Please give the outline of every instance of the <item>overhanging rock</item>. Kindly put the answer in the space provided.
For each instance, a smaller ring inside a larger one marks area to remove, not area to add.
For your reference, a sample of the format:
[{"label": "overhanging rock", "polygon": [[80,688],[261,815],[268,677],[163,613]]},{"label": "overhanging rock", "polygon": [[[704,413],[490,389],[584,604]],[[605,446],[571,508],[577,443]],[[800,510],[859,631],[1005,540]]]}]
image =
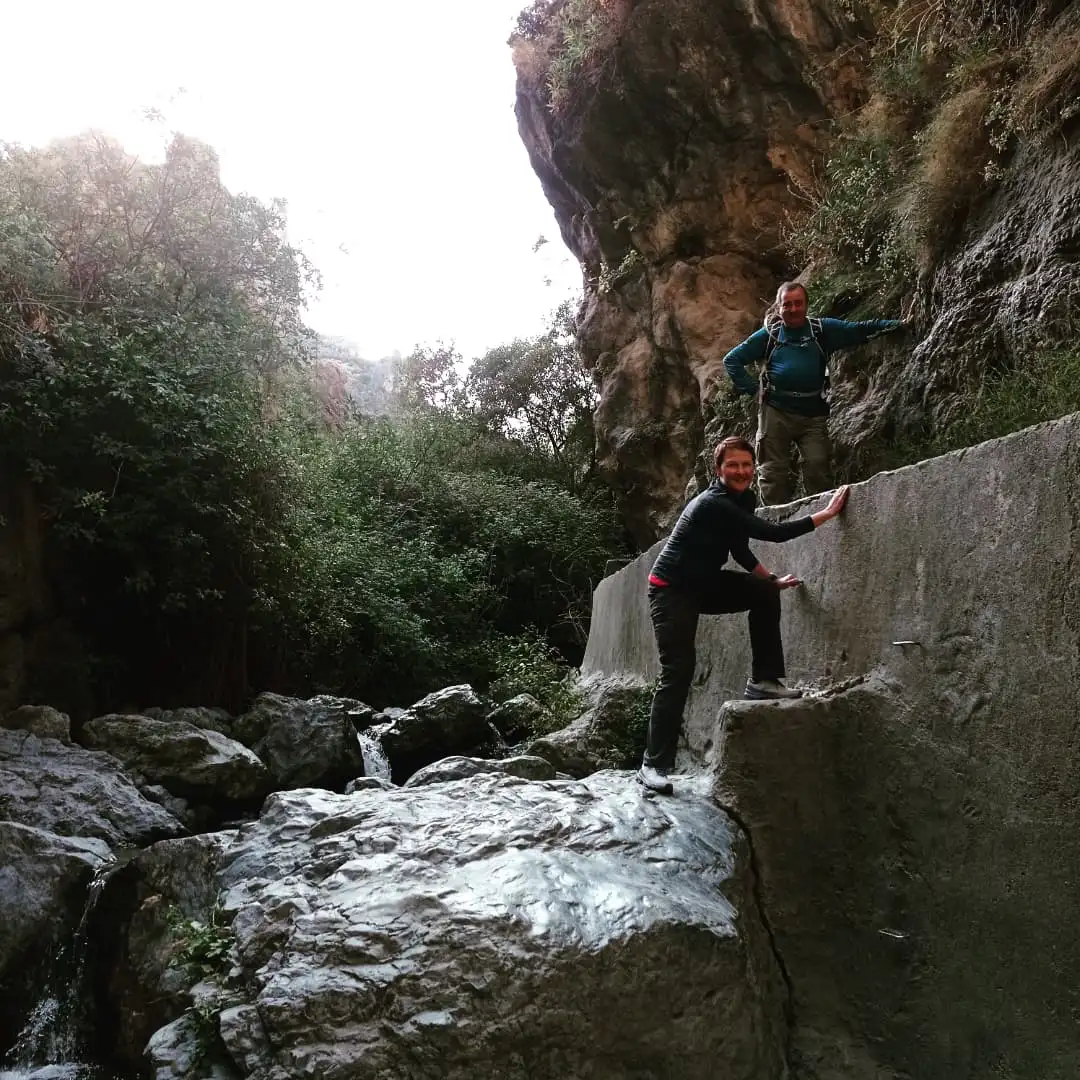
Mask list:
[{"label": "overhanging rock", "polygon": [[[1078,561],[1080,418],[1074,416],[874,478],[855,488],[846,517],[787,545],[753,545],[766,566],[804,578],[804,589],[784,595],[784,634],[791,676],[826,692],[797,703],[726,703],[739,696],[749,667],[748,636],[741,615],[703,619],[698,638],[698,669],[687,712],[687,749],[716,770],[716,792],[753,837],[763,905],[794,989],[796,1069],[804,1077],[1072,1076],[1080,1074],[1080,1000],[1073,975],[1079,967],[1080,741],[1077,737],[1077,692],[1080,687],[1080,587]],[[657,669],[644,592],[655,548],[597,589],[585,671],[653,676]]]}]

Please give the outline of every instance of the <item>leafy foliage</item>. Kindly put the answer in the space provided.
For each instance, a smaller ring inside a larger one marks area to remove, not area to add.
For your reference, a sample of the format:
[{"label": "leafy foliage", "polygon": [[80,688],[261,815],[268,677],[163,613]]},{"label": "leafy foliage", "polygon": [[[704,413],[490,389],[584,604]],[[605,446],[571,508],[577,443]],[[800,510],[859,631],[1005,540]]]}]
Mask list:
[{"label": "leafy foliage", "polygon": [[215,702],[238,708],[253,689],[344,692],[380,703],[409,701],[447,682],[491,680],[507,640],[536,626],[571,661],[581,654],[592,586],[621,542],[610,506],[591,488],[583,501],[584,399],[545,413],[539,397],[564,378],[544,378],[541,361],[572,370],[569,342],[552,336],[547,353],[531,342],[507,348],[515,363],[487,365],[470,400],[459,356],[452,348],[417,349],[398,384],[402,415],[394,421],[328,411],[312,396],[302,299],[316,275],[285,239],[284,207],[229,193],[220,183],[212,150],[178,137],[161,166],[142,165],[108,140],[92,135],[31,152],[8,146],[0,156],[0,435],[5,468],[32,478],[47,521],[48,553],[58,606],[89,645],[98,707],[118,707],[134,701]]},{"label": "leafy foliage", "polygon": [[167,925],[175,944],[169,958],[169,966],[182,968],[195,983],[211,977],[223,978],[232,966],[232,953],[235,943],[231,928],[219,922],[220,914],[216,911],[212,913],[209,922],[184,917],[178,908],[172,907],[167,914]]},{"label": "leafy foliage", "polygon": [[557,114],[567,111],[587,88],[596,85],[612,65],[612,57],[623,19],[629,7],[624,0],[536,0],[533,4],[521,12],[510,42],[514,49],[514,62],[518,70],[544,86],[550,111]]},{"label": "leafy foliage", "polygon": [[544,715],[534,727],[533,735],[539,735],[564,728],[580,715],[584,707],[584,697],[576,687],[574,677],[560,657],[537,632],[524,633],[515,639],[509,639],[496,657],[496,678],[491,685],[490,692],[493,698],[503,701],[520,694],[530,694],[544,707]]},{"label": "leafy foliage", "polygon": [[547,332],[530,339],[518,339],[489,351],[472,365],[464,391],[472,412],[488,429],[522,442],[532,454],[548,456],[553,464],[560,483],[572,492],[585,488],[595,477],[595,441],[592,416],[597,402],[597,390],[591,373],[586,367],[575,343],[574,314],[569,300],[558,308]]},{"label": "leafy foliage", "polygon": [[[288,596],[288,626],[306,629],[307,638],[296,643],[296,656],[319,686],[389,697],[396,686],[431,688],[464,678],[485,686],[494,673],[498,642],[538,624],[569,659],[579,656],[584,643],[591,590],[619,539],[611,509],[587,506],[548,480],[518,477],[506,471],[495,447],[464,420],[436,413],[399,422],[358,422],[336,439],[313,439],[303,466],[314,497],[298,499],[284,523],[298,545],[292,554],[298,586]],[[518,448],[517,456],[528,472],[528,457]]]}]

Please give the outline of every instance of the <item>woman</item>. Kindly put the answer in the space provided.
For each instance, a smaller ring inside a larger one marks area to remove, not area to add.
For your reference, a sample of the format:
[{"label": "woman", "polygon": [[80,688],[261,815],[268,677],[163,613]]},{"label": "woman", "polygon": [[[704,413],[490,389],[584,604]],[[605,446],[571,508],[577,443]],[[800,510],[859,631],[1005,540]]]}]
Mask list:
[{"label": "woman", "polygon": [[[647,789],[670,795],[672,787],[667,771],[673,766],[686,702],[695,668],[695,639],[699,615],[748,611],[753,662],[745,696],[760,699],[785,699],[801,697],[801,692],[784,686],[785,667],[780,630],[780,591],[803,584],[795,576],[770,573],[751,552],[748,545],[750,538],[781,542],[799,537],[839,515],[847,502],[848,487],[838,489],[824,511],[777,524],[755,516],[756,497],[750,489],[756,465],[752,443],[735,435],[720,441],[714,453],[716,477],[709,487],[686,506],[655,563],[649,578],[649,606],[661,664],[661,675],[651,708],[647,746],[638,779]],[[744,574],[722,569],[729,555],[749,573]]]}]

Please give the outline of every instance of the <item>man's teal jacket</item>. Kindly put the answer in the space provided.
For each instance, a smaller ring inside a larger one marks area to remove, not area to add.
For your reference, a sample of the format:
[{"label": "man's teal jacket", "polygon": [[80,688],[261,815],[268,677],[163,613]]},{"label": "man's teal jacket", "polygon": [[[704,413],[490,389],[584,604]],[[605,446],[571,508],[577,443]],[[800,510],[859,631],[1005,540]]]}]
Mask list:
[{"label": "man's teal jacket", "polygon": [[[827,371],[827,358],[832,352],[864,343],[882,335],[894,332],[904,326],[900,320],[879,320],[851,322],[830,318],[819,319],[821,330],[816,342],[812,334],[809,319],[802,328],[794,329],[781,326],[777,332],[778,342],[768,361],[769,403],[777,408],[810,416],[828,414],[828,405],[821,393]],[[726,371],[739,391],[753,395],[759,391],[759,381],[747,369],[747,365],[765,360],[769,339],[769,332],[763,327],[726,354],[723,361]]]}]

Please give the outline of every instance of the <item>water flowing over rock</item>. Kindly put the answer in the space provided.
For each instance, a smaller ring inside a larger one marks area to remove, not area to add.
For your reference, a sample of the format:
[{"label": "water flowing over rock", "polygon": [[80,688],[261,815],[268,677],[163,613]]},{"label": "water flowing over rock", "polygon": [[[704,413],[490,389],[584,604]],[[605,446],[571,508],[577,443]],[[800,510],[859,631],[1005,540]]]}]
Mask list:
[{"label": "water flowing over rock", "polygon": [[165,809],[142,795],[111,755],[65,744],[53,739],[40,739],[30,733],[0,729],[0,820],[9,820],[65,836],[98,838],[113,846],[137,845],[183,833],[184,825]]},{"label": "water flowing over rock", "polygon": [[[41,1075],[43,1070],[56,1070],[89,1080],[97,1075],[101,1040],[100,1001],[97,983],[103,926],[99,916],[99,905],[109,883],[124,862],[111,856],[95,867],[87,885],[72,896],[72,909],[53,925],[51,948],[39,955],[37,986],[26,985],[23,993],[14,997],[16,1015],[25,1011],[26,1003],[34,1002],[24,1020],[22,1028],[6,1058],[16,1068],[12,1080]],[[78,913],[74,924],[70,921],[70,913]],[[88,842],[105,848],[101,841]]]},{"label": "water flowing over rock", "polygon": [[91,747],[108,751],[151,784],[159,784],[175,795],[209,803],[229,802],[242,803],[258,802],[272,787],[271,777],[262,761],[246,747],[216,731],[200,729],[182,721],[155,720],[145,716],[111,714],[88,722],[81,732],[80,739]]},{"label": "water flowing over rock", "polygon": [[554,780],[556,770],[547,760],[536,756],[522,755],[503,759],[486,759],[458,756],[444,759],[415,772],[403,786],[408,788],[463,779],[472,776],[484,774],[494,774],[512,776],[533,780]]},{"label": "water flowing over rock", "polygon": [[785,1037],[782,981],[754,902],[749,861],[738,830],[706,797],[652,801],[624,774],[599,774],[584,782],[535,783],[512,778],[480,777],[422,788],[342,796],[307,791],[275,794],[227,854],[221,879],[250,998],[220,1024],[223,1039],[249,1076],[318,1075],[329,1079],[392,1076],[541,1080],[583,1075],[605,1080],[654,1076],[780,1078]]},{"label": "water flowing over rock", "polygon": [[369,729],[369,734],[377,738],[390,762],[393,782],[401,784],[418,769],[449,756],[464,754],[482,756],[484,751],[494,750],[501,745],[501,736],[488,722],[484,704],[471,687],[465,684],[445,688],[428,695],[409,708],[395,713],[391,722]]},{"label": "water flowing over rock", "polygon": [[11,1035],[6,1030],[28,986],[11,983],[24,973],[16,968],[30,951],[39,962],[47,957],[64,927],[71,922],[73,910],[78,911],[92,872],[112,859],[108,845],[103,840],[81,837],[59,836],[41,829],[0,820],[0,990],[6,1002],[4,1022],[0,1022],[0,1037]]},{"label": "water flowing over rock", "polygon": [[391,769],[389,761],[378,738],[381,729],[377,728],[358,732],[357,737],[363,761],[363,768],[364,778],[375,778],[389,781],[391,776]]},{"label": "water flowing over rock", "polygon": [[234,727],[237,737],[253,748],[255,752],[268,766],[277,787],[290,788],[313,786],[342,790],[348,781],[364,773],[364,764],[353,721],[349,715],[352,710],[366,708],[360,701],[322,695],[304,701],[263,692],[256,698],[251,710],[236,720]]}]

